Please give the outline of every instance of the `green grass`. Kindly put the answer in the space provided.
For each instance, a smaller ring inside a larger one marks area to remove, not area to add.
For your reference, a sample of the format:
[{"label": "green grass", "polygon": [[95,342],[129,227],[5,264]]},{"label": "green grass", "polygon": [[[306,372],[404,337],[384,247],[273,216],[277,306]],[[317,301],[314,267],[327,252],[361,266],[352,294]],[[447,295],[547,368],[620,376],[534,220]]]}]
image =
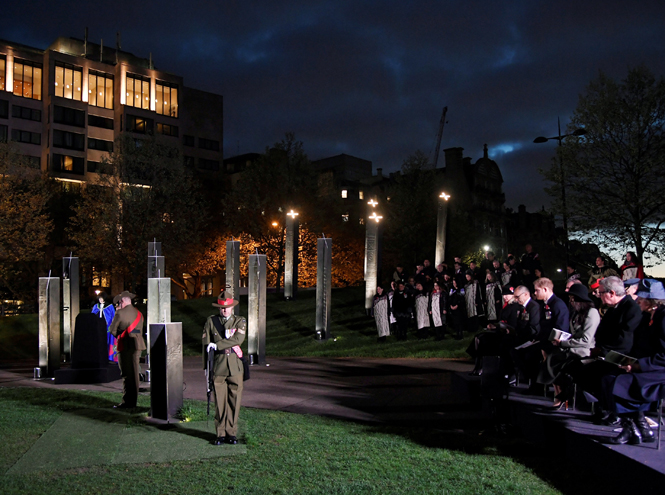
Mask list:
[{"label": "green grass", "polygon": [[[457,341],[448,336],[444,341],[436,342],[431,338],[423,341],[417,340],[413,331],[409,336],[409,340],[399,342],[390,336],[385,344],[378,344],[374,319],[366,316],[364,308],[364,288],[358,287],[332,290],[331,334],[336,338],[321,343],[314,339],[316,307],[315,290],[299,291],[297,300],[285,301],[277,294],[268,294],[266,304],[266,352],[268,356],[335,357],[362,357],[467,358],[465,351],[471,337],[467,336],[464,340]],[[22,315],[24,316],[0,318],[0,359],[37,358],[37,315]],[[172,302],[172,321],[183,323],[184,355],[199,355],[201,351],[201,333],[207,316],[217,313],[218,309],[211,306],[213,298]],[[241,303],[236,310],[236,314],[247,316],[247,296],[240,298]]]},{"label": "green grass", "polygon": [[[92,408],[105,409],[119,400],[119,394],[44,389],[0,388],[0,485],[4,494],[52,494],[129,493],[210,494],[227,493],[351,493],[436,493],[536,493],[541,494],[566,492],[580,480],[561,476],[558,462],[526,442],[482,435],[477,431],[468,432],[371,426],[318,417],[244,408],[240,411],[248,454],[238,456],[194,461],[109,465],[18,475],[4,474],[63,413]],[[205,402],[185,401],[186,415],[193,420],[205,419]],[[139,406],[147,406],[148,397],[141,397]],[[141,422],[141,414],[136,414],[129,421]]]}]

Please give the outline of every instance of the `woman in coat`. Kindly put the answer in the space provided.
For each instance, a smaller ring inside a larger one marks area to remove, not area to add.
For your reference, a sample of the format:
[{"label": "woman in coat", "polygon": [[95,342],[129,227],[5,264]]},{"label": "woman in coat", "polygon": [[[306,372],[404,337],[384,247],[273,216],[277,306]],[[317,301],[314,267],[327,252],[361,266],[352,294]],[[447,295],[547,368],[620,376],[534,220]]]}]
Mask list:
[{"label": "woman in coat", "polygon": [[497,280],[495,275],[492,271],[488,271],[486,275],[485,300],[487,315],[487,322],[492,324],[497,322],[499,319],[502,303],[501,285]]},{"label": "woman in coat", "polygon": [[429,293],[425,291],[422,284],[418,282],[415,287],[414,300],[415,317],[417,329],[417,338],[422,339],[427,338],[430,326],[429,301]]},{"label": "woman in coat", "polygon": [[435,331],[435,339],[438,341],[443,340],[445,333],[448,302],[448,295],[439,284],[439,282],[435,281],[433,286],[433,290],[429,298],[429,312]]},{"label": "woman in coat", "polygon": [[466,319],[464,288],[458,286],[458,282],[456,278],[452,278],[452,287],[449,294],[448,301],[448,314],[450,317],[453,329],[455,332],[455,338],[458,340],[462,339],[464,327]]},{"label": "woman in coat", "polygon": [[484,311],[481,292],[480,285],[475,278],[472,270],[467,270],[465,275],[467,281],[464,289],[466,313],[467,313],[467,331],[476,333],[479,327],[479,317],[484,315]]},{"label": "woman in coat", "polygon": [[373,299],[373,311],[378,333],[378,342],[385,342],[387,337],[390,333],[390,307],[388,294],[386,294],[381,286],[377,286],[377,291]]},{"label": "woman in coat", "polygon": [[[574,284],[568,290],[572,312],[570,320],[571,337],[567,340],[553,339],[552,342],[554,351],[546,355],[545,360],[542,364],[537,379],[538,383],[548,384],[553,383],[555,396],[561,394],[561,388],[557,382],[557,380],[571,362],[589,356],[591,350],[595,344],[595,334],[600,321],[600,314],[589,297],[587,289],[581,284]],[[567,406],[567,402],[556,399],[552,408],[559,409]]]}]

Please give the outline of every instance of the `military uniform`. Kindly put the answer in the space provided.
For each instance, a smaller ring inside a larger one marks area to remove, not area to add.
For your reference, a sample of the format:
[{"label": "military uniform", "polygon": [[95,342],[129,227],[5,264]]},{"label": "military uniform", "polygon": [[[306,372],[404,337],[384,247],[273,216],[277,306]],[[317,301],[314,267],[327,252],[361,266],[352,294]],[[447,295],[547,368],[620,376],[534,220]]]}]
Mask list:
[{"label": "military uniform", "polygon": [[[133,305],[129,305],[117,310],[109,328],[110,333],[117,338],[118,362],[123,380],[123,392],[122,407],[136,407],[139,385],[139,359],[142,352],[146,347],[142,334],[144,323],[144,317]],[[131,332],[124,333],[138,318],[138,322]]]},{"label": "military uniform", "polygon": [[[231,314],[227,319],[219,315],[207,317],[202,338],[204,357],[204,368],[206,360],[206,349],[209,343],[214,343],[217,347],[215,354],[213,373],[214,377],[214,388],[216,407],[215,424],[218,438],[224,438],[235,437],[237,433],[237,425],[243,387],[243,380],[244,368],[241,360],[242,354],[240,347],[245,338],[247,325],[245,318]],[[218,318],[223,330],[219,331],[214,322]]]}]

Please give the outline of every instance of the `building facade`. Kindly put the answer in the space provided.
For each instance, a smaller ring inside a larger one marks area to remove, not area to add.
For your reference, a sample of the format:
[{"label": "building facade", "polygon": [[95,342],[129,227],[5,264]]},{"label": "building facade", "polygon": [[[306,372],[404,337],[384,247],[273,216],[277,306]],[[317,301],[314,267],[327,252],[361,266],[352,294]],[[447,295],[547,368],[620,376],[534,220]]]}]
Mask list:
[{"label": "building facade", "polygon": [[156,69],[151,59],[140,58],[117,47],[111,48],[84,40],[60,37],[45,50],[0,40],[0,140],[13,140],[32,167],[46,172],[56,179],[74,184],[94,179],[96,174],[105,173],[102,157],[113,150],[114,141],[122,131],[132,133],[138,138],[147,134],[160,134],[181,148],[186,163],[203,175],[220,172],[223,156],[223,96],[185,87],[182,77]]}]

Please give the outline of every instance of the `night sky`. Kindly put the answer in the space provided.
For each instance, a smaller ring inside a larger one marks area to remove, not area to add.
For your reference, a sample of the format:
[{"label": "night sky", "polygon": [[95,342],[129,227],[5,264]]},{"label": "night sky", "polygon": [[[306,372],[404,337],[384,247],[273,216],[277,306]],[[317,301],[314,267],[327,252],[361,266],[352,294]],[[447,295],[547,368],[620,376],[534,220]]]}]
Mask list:
[{"label": "night sky", "polygon": [[343,153],[367,159],[386,173],[399,169],[404,158],[419,149],[432,156],[443,106],[449,107],[441,148],[462,147],[474,161],[481,157],[485,142],[503,172],[507,206],[515,208],[522,203],[532,210],[548,204],[537,167],[548,166],[557,143],[533,144],[534,137],[556,135],[558,116],[565,127],[586,85],[602,71],[621,80],[634,65],[645,64],[657,75],[665,74],[665,2],[661,1],[435,1],[289,1],[267,2],[241,1],[63,2],[4,3],[0,37],[44,49],[59,36],[83,37],[85,27],[89,28],[89,40],[115,47],[116,31],[121,33],[122,49],[146,58],[152,53],[156,68],[184,76],[185,85],[225,96],[225,157],[248,152],[260,152],[283,137],[285,131],[294,131],[312,160]]}]

